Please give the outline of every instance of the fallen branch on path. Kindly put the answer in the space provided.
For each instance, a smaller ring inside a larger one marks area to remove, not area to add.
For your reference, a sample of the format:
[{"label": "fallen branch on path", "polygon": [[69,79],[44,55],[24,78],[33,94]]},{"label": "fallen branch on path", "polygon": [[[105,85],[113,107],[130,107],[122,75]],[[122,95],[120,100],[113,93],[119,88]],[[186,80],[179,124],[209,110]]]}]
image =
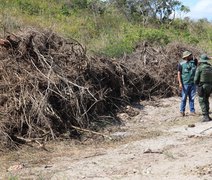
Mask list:
[{"label": "fallen branch on path", "polygon": [[202,134],[207,131],[211,129],[212,129],[212,127],[210,127],[200,132],[200,134]]},{"label": "fallen branch on path", "polygon": [[77,127],[72,125],[71,127],[77,130],[85,132],[90,133],[97,135],[104,136],[102,137],[107,138],[111,140],[112,138],[110,136],[97,132],[90,130],[82,128]]}]

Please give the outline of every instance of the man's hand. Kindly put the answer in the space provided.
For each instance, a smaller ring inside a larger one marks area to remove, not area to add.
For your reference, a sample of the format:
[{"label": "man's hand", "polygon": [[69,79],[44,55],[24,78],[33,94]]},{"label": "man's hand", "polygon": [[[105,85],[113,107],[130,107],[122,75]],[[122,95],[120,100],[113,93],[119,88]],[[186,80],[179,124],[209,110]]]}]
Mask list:
[{"label": "man's hand", "polygon": [[179,85],[179,90],[182,91],[183,87],[181,83]]}]

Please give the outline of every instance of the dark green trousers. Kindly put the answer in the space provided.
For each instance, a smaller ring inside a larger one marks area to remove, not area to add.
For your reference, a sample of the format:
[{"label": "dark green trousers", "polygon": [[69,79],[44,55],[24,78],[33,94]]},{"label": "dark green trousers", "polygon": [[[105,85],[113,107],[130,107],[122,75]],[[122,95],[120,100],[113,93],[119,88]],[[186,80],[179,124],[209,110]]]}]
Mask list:
[{"label": "dark green trousers", "polygon": [[199,102],[202,112],[203,115],[208,115],[209,113],[209,98],[212,91],[212,85],[210,84],[203,84],[203,95],[201,96],[199,96]]}]

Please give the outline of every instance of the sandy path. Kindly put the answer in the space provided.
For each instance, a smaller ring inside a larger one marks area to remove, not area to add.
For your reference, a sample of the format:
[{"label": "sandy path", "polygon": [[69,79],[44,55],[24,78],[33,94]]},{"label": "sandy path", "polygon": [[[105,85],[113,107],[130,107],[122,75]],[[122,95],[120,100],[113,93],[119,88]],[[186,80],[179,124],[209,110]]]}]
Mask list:
[{"label": "sandy path", "polygon": [[[178,179],[185,180],[205,179],[207,180],[212,179],[212,133],[212,122],[204,123],[199,122],[199,116],[193,116],[179,117],[178,111],[179,101],[179,97],[175,97],[167,99],[162,99],[156,102],[144,102],[128,107],[128,113],[123,113],[119,115],[126,124],[118,129],[120,131],[109,135],[115,139],[126,139],[123,143],[112,146],[99,145],[91,146],[81,149],[78,153],[71,156],[59,156],[52,157],[47,166],[46,163],[40,163],[39,166],[25,166],[17,171],[2,172],[2,177],[16,177],[19,179],[50,179],[54,180],[83,179],[107,180],[114,179],[133,179],[143,180],[150,179],[159,180],[163,179],[172,180]],[[131,117],[129,116],[130,112],[138,112],[138,115]],[[197,114],[200,112],[198,104],[196,101]],[[193,124],[196,127],[188,127]]]}]

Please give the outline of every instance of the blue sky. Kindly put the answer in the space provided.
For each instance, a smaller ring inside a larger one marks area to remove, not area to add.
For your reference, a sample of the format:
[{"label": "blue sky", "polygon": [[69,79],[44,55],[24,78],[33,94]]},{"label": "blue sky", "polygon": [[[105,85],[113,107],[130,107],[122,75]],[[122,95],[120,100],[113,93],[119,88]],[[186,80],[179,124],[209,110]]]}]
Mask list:
[{"label": "blue sky", "polygon": [[210,21],[212,21],[212,0],[181,0],[182,4],[183,4],[189,7],[190,8],[190,12],[184,16],[188,16],[193,19],[207,18]]}]

